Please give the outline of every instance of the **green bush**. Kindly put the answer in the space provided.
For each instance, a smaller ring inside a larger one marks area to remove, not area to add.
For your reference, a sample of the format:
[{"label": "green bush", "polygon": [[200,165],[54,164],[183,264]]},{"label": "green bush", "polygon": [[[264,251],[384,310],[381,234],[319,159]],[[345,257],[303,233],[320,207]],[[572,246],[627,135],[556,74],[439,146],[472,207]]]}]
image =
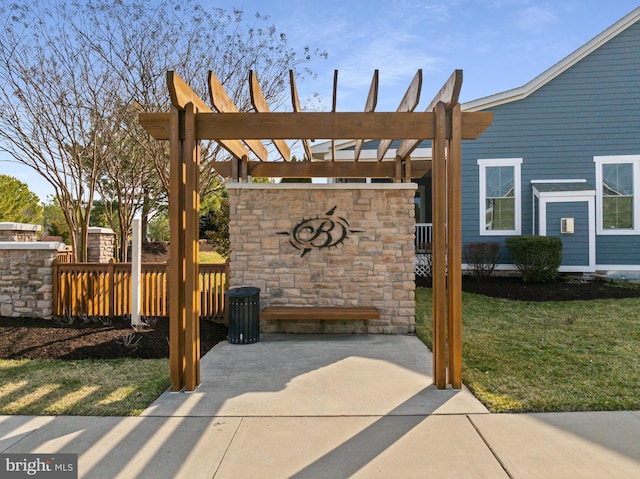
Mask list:
[{"label": "green bush", "polygon": [[500,258],[499,250],[501,245],[497,242],[481,242],[477,243],[468,243],[463,246],[463,256],[473,277],[479,279],[491,276]]},{"label": "green bush", "polygon": [[559,267],[562,260],[562,243],[559,237],[545,236],[521,236],[508,238],[506,244],[513,258],[514,263],[521,273],[524,282],[546,282],[554,280],[557,276]]}]

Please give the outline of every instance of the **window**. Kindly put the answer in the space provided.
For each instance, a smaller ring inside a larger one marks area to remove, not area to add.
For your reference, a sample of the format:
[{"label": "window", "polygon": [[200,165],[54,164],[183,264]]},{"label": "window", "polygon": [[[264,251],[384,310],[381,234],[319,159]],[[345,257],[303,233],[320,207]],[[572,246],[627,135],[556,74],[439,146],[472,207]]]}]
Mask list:
[{"label": "window", "polygon": [[640,179],[640,155],[622,155],[620,156],[609,156],[593,157],[596,165],[597,215],[597,229],[599,234],[640,234],[640,227],[638,203],[639,199],[638,195]]},{"label": "window", "polygon": [[480,184],[480,235],[519,235],[521,231],[520,211],[521,207],[521,177],[520,173],[522,158],[515,159],[488,159],[478,160]]}]

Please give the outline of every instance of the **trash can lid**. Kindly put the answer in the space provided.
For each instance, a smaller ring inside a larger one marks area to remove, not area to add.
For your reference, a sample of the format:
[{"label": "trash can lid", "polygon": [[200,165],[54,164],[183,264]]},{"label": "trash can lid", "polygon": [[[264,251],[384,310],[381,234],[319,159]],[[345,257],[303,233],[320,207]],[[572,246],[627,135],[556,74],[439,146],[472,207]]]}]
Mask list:
[{"label": "trash can lid", "polygon": [[225,292],[225,296],[226,295],[233,298],[241,298],[258,294],[260,292],[260,288],[254,287],[240,287],[236,288],[233,288]]}]

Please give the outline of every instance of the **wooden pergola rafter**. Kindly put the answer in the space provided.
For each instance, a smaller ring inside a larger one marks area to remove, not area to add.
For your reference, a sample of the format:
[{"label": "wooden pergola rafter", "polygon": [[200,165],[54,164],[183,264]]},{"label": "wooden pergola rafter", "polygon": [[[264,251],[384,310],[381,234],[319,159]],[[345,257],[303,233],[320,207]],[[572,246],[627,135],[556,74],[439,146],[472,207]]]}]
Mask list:
[{"label": "wooden pergola rafter", "polygon": [[[209,87],[214,113],[177,74],[168,71],[167,80],[172,106],[169,113],[140,113],[140,123],[156,140],[170,140],[171,172],[170,216],[171,232],[170,257],[170,357],[172,390],[194,391],[200,382],[198,311],[198,203],[199,140],[216,140],[231,156],[231,161],[216,161],[209,163],[221,175],[235,181],[247,181],[249,177],[389,178],[397,182],[408,182],[432,169],[433,191],[433,367],[434,383],[438,388],[461,387],[462,342],[461,331],[461,140],[478,138],[492,122],[492,113],[461,111],[458,99],[462,81],[462,70],[456,70],[423,112],[415,112],[422,84],[421,70],[413,79],[396,112],[376,112],[378,76],[376,69],[363,112],[325,112],[301,112],[294,76],[290,71],[293,112],[271,112],[253,72],[249,74],[250,89],[255,113],[240,113],[213,73],[209,73]],[[320,161],[312,157],[309,139],[344,139],[357,141],[352,161]],[[363,140],[381,139],[377,162],[359,159]],[[411,161],[411,154],[423,140],[432,140],[432,160]],[[287,140],[302,140],[307,161],[291,162]],[[280,161],[269,161],[269,155],[263,144],[264,140],[274,142]],[[392,140],[403,140],[394,157],[385,157]],[[334,106],[337,86],[337,70],[334,76]]]}]

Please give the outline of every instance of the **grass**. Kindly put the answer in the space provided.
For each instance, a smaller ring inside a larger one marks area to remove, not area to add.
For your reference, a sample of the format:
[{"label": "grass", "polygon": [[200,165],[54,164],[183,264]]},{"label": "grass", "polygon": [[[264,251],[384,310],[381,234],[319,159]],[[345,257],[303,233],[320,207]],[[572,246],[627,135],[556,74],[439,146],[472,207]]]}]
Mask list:
[{"label": "grass", "polygon": [[[598,410],[640,410],[640,299],[624,299],[560,302],[518,302],[463,293],[463,383],[493,412],[593,411]],[[416,319],[418,336],[431,348],[431,289],[417,288],[416,293]]]},{"label": "grass", "polygon": [[123,359],[119,360],[87,360],[69,361],[57,360],[0,360],[0,415],[77,415],[100,416],[133,416],[138,415],[169,386],[168,360],[164,359],[150,360]]},{"label": "grass", "polygon": [[215,251],[205,251],[207,252],[199,251],[199,263],[207,263],[222,264],[226,262],[226,258],[221,255]]}]

